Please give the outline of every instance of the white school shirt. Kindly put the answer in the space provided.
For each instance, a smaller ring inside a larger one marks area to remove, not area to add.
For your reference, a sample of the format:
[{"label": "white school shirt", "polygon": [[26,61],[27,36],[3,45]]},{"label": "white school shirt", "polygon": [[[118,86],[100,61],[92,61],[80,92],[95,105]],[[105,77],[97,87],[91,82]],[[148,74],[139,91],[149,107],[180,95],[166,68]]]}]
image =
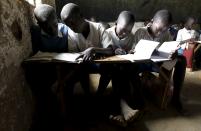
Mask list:
[{"label": "white school shirt", "polygon": [[[187,40],[193,38],[197,39],[198,37],[199,39],[199,34],[194,30],[187,30],[184,26],[184,28],[179,30],[177,36],[176,41],[182,41]],[[187,48],[188,50],[188,43],[185,43],[181,45],[182,50],[183,49]]]},{"label": "white school shirt", "polygon": [[80,52],[85,50],[90,47],[108,48],[109,46],[113,46],[113,44],[112,40],[108,34],[105,30],[101,25],[100,23],[90,22],[92,21],[86,21],[90,23],[89,24],[90,31],[87,38],[85,40],[85,37],[80,33],[76,33],[69,29],[68,36],[69,48],[69,52]]},{"label": "white school shirt", "polygon": [[114,26],[106,30],[112,39],[113,43],[114,49],[119,48],[123,49],[128,52],[129,51],[131,50],[134,43],[134,35],[131,33],[126,37],[122,39],[119,39],[119,38],[116,33],[115,28],[116,30],[116,26]]}]

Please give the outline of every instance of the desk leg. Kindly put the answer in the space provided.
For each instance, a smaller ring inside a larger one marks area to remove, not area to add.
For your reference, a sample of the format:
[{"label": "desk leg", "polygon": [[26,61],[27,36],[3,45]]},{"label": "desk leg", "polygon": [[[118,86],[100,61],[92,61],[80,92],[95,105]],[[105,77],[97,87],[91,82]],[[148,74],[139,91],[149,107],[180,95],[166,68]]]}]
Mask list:
[{"label": "desk leg", "polygon": [[170,71],[163,68],[160,68],[159,77],[161,79],[165,82],[165,88],[163,94],[161,106],[162,109],[165,109],[167,106],[168,99],[168,95],[171,85],[171,81],[172,71],[174,70],[170,70]]},{"label": "desk leg", "polygon": [[62,68],[60,65],[57,65],[56,70],[57,68],[57,83],[58,81],[57,86],[57,96],[60,104],[60,108],[62,117],[65,117],[66,115],[66,106],[64,92],[64,83],[62,77],[63,79]]},{"label": "desk leg", "polygon": [[159,72],[159,80],[160,80],[165,83],[164,87],[164,91],[162,96],[162,100],[160,105],[161,109],[165,109],[167,107],[168,97],[169,89],[170,91],[171,81],[172,74],[173,68],[172,70],[168,70],[162,67],[163,66],[159,67],[156,63],[153,63],[153,65],[160,69]]},{"label": "desk leg", "polygon": [[57,82],[58,80],[57,87],[57,92],[58,98],[60,105],[61,112],[63,117],[65,118],[67,114],[67,100],[66,102],[67,97],[64,95],[69,93],[64,92],[67,91],[63,88],[68,88],[67,85],[68,83],[73,85],[75,81],[72,79],[76,79],[75,78],[74,74],[75,75],[77,70],[79,70],[79,66],[77,66],[73,67],[73,69],[66,72],[65,68],[69,67],[68,66],[62,65],[57,65]]}]

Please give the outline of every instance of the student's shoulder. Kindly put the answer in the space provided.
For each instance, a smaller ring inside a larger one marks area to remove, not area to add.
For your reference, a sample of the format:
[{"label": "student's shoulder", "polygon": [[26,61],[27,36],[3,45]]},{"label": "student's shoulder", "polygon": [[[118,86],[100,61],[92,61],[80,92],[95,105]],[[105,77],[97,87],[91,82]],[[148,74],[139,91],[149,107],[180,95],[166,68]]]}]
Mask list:
[{"label": "student's shoulder", "polygon": [[92,29],[93,27],[94,29],[102,32],[106,31],[102,24],[98,22],[96,22],[88,21]]},{"label": "student's shoulder", "polygon": [[179,28],[178,33],[180,32],[183,32],[187,30],[184,28],[181,29],[180,30]]},{"label": "student's shoulder", "polygon": [[145,31],[143,32],[147,31],[147,28],[149,27],[145,26],[144,27],[140,27],[137,31]]},{"label": "student's shoulder", "polygon": [[111,27],[105,30],[109,33],[116,31],[115,30],[115,26],[113,26]]},{"label": "student's shoulder", "polygon": [[134,35],[143,34],[147,33],[148,32],[147,27],[142,27],[138,29],[134,34]]},{"label": "student's shoulder", "polygon": [[94,22],[87,20],[91,27],[92,25],[92,27],[97,29],[100,28],[101,24],[97,22]]}]

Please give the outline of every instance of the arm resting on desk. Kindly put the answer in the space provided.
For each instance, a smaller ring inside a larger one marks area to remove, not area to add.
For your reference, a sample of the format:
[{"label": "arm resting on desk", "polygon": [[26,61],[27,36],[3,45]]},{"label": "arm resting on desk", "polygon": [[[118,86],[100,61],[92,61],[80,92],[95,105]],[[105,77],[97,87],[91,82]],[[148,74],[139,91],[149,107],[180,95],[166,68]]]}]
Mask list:
[{"label": "arm resting on desk", "polygon": [[101,48],[95,47],[91,47],[87,49],[81,54],[84,54],[79,57],[83,57],[83,61],[90,61],[94,59],[94,58],[97,54],[100,55],[105,55],[109,56],[114,54],[112,48]]}]

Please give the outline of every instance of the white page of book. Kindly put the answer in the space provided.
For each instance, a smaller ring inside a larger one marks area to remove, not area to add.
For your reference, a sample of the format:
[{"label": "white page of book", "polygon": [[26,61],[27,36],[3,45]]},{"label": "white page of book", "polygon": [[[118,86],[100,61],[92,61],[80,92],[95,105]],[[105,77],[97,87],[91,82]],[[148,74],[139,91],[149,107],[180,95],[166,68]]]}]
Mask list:
[{"label": "white page of book", "polygon": [[176,41],[171,41],[167,42],[164,42],[158,49],[159,54],[161,57],[165,57],[168,58],[170,54],[176,51],[179,47],[180,42]]},{"label": "white page of book", "polygon": [[77,61],[77,59],[80,55],[80,53],[61,53],[57,55],[52,59],[57,60],[65,61],[72,62],[76,62],[80,60],[79,58]]},{"label": "white page of book", "polygon": [[147,40],[143,40],[143,39],[139,41],[136,46],[134,51],[135,51],[133,58],[133,60],[143,60],[150,59],[152,54],[155,49],[159,44],[159,42],[151,41]]},{"label": "white page of book", "polygon": [[128,60],[132,62],[134,62],[134,54],[127,54],[125,55],[117,55],[117,57],[122,58],[126,60]]},{"label": "white page of book", "polygon": [[143,40],[143,39],[139,41],[136,46],[134,51],[136,52],[134,54],[118,55],[116,56],[133,62],[134,61],[142,60],[146,60],[150,59],[152,54],[155,49],[159,44],[159,42],[151,41],[147,40]]}]

